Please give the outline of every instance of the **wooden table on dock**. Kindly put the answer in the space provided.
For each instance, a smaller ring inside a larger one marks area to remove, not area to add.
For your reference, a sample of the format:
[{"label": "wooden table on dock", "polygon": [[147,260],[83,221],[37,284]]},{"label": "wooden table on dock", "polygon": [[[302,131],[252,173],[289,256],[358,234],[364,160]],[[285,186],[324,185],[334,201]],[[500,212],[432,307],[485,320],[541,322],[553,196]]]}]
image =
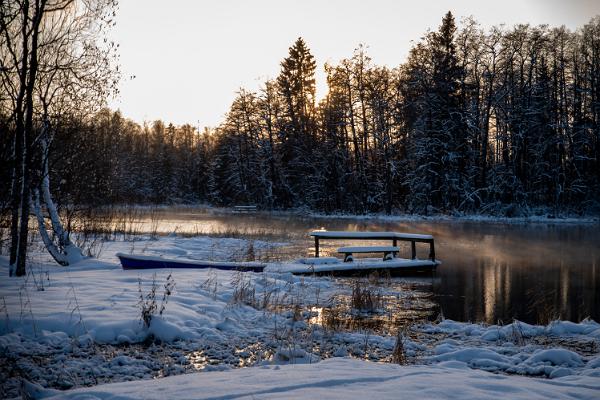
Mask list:
[{"label": "wooden table on dock", "polygon": [[233,211],[237,213],[247,213],[256,212],[257,210],[257,206],[255,205],[237,205],[233,207]]},{"label": "wooden table on dock", "polygon": [[321,239],[344,240],[391,240],[394,247],[397,246],[398,241],[406,241],[411,242],[411,258],[416,260],[416,242],[429,243],[430,248],[429,257],[432,261],[435,261],[435,254],[434,239],[432,235],[402,233],[394,232],[367,232],[345,231],[322,231],[320,230],[311,232],[309,236],[313,236],[315,240],[315,257],[319,257],[319,242]]}]

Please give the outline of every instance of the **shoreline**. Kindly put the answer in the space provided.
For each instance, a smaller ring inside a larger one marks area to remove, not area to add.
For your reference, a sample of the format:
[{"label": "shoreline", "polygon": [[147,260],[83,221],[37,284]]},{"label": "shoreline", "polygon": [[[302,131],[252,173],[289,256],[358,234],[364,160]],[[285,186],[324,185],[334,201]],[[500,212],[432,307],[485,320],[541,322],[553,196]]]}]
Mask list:
[{"label": "shoreline", "polygon": [[[594,215],[578,216],[561,214],[557,215],[541,212],[537,215],[510,217],[476,213],[452,215],[446,214],[433,214],[429,215],[400,213],[396,214],[375,213],[357,214],[342,212],[329,213],[309,210],[304,208],[276,209],[263,209],[259,207],[257,211],[246,213],[250,215],[293,216],[300,218],[327,219],[326,218],[357,220],[375,220],[387,222],[452,222],[495,223],[520,225],[533,224],[546,224],[551,225],[556,224],[587,225],[600,224],[600,215]],[[215,206],[204,203],[182,203],[180,204],[117,204],[100,207],[107,209],[125,210],[130,209],[145,211],[163,211],[171,209],[180,209],[204,211],[208,214],[219,214],[238,215],[232,207]]]}]

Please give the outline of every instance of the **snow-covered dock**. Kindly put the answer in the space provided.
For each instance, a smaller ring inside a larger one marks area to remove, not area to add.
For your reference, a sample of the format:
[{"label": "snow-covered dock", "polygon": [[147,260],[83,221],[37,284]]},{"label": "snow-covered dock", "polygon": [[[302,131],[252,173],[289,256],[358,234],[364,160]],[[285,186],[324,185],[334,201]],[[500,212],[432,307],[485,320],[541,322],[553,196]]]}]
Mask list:
[{"label": "snow-covered dock", "polygon": [[315,257],[319,257],[319,252],[320,240],[326,239],[335,240],[354,240],[369,241],[374,240],[378,241],[387,240],[392,240],[392,247],[396,247],[399,241],[406,241],[411,243],[411,259],[416,260],[416,243],[425,243],[429,244],[429,259],[435,262],[435,252],[434,239],[432,235],[403,233],[395,232],[370,232],[348,231],[334,231],[318,230],[310,233],[310,236],[314,237],[315,243]]},{"label": "snow-covered dock", "polygon": [[[405,271],[426,271],[435,269],[441,262],[435,259],[434,243],[431,235],[410,234],[391,232],[369,232],[315,231],[310,234],[315,237],[315,257],[286,262],[271,263],[214,261],[170,259],[161,257],[119,253],[115,254],[120,260],[123,269],[138,269],[171,268],[202,269],[211,268],[229,270],[240,270],[256,272],[284,272],[296,274],[327,273],[343,273],[368,272],[376,270]],[[333,257],[318,257],[319,239],[381,240],[393,240],[393,246],[373,246],[345,247],[339,248],[338,252],[346,254],[343,260]],[[400,248],[396,247],[398,241],[411,241],[411,259],[397,257]],[[430,245],[429,259],[423,260],[416,257],[416,242],[424,242]],[[352,253],[384,253],[383,259],[379,258],[366,258],[356,259],[352,258]]]},{"label": "snow-covered dock", "polygon": [[[288,263],[275,263],[267,265],[264,270],[266,272],[289,272],[295,274],[305,274],[342,273],[369,272],[379,270],[386,270],[398,272],[409,272],[434,270],[442,262],[438,261],[413,259],[394,258],[383,262],[381,258],[376,259],[372,258],[355,259],[354,261],[348,262],[332,257],[325,258],[307,258]],[[325,259],[325,262],[320,261]]]}]

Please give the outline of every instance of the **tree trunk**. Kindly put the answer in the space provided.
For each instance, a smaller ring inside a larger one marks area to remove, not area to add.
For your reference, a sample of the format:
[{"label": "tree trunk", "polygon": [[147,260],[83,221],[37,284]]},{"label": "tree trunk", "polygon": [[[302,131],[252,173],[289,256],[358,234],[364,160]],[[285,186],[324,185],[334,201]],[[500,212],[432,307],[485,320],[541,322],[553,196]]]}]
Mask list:
[{"label": "tree trunk", "polygon": [[58,264],[65,266],[78,262],[84,258],[81,250],[71,242],[68,231],[65,230],[60,220],[59,214],[50,193],[49,169],[48,161],[49,157],[49,146],[48,139],[49,125],[47,119],[45,119],[42,129],[40,140],[42,151],[42,175],[41,188],[42,196],[50,218],[52,230],[58,241],[57,245],[49,236],[47,230],[40,203],[40,194],[37,188],[34,192],[33,208],[36,215],[41,236],[46,248]]},{"label": "tree trunk", "polygon": [[22,194],[23,164],[24,138],[25,134],[24,119],[24,103],[27,85],[27,80],[29,39],[29,35],[27,31],[27,21],[29,17],[29,5],[26,1],[23,7],[23,22],[21,31],[22,37],[22,51],[21,68],[19,74],[19,92],[16,99],[14,113],[16,125],[14,153],[14,164],[12,190],[12,202],[11,231],[10,266],[9,272],[10,276],[17,275],[16,266],[19,253],[19,245],[20,237],[19,233],[20,211],[22,211]]},{"label": "tree trunk", "polygon": [[[31,37],[31,50],[29,56],[29,68],[27,84],[25,90],[25,105],[24,103],[25,117],[23,135],[22,170],[22,179],[20,205],[21,210],[18,243],[15,275],[22,276],[26,274],[26,257],[27,253],[29,228],[30,200],[31,191],[30,172],[33,131],[33,95],[38,66],[38,60],[37,56],[39,29],[46,2],[42,0],[40,4],[36,2],[36,11],[32,18]],[[28,2],[26,2],[25,7],[29,7]],[[28,57],[25,52],[23,57]],[[25,20],[24,25],[28,24]],[[28,40],[26,36],[24,40]]]},{"label": "tree trunk", "polygon": [[13,151],[14,164],[13,168],[11,194],[12,199],[11,203],[12,209],[10,235],[11,233],[11,241],[9,262],[10,266],[9,275],[11,276],[15,275],[15,264],[17,256],[18,242],[19,217],[20,203],[20,196],[21,192],[20,187],[21,176],[20,165],[20,155],[22,151],[21,146],[22,148],[20,132],[16,132]]}]

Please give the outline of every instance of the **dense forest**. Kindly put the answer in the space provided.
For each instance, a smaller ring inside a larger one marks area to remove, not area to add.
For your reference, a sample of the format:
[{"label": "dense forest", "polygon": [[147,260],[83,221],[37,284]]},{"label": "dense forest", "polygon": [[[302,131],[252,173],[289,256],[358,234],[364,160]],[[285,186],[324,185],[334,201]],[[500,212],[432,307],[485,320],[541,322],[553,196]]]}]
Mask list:
[{"label": "dense forest", "polygon": [[[48,161],[53,195],[58,204],[97,205],[123,203],[180,203],[205,202],[216,205],[255,204],[264,209],[302,208],[327,212],[485,213],[512,216],[539,210],[551,213],[599,213],[600,204],[600,18],[596,17],[574,33],[563,27],[521,25],[484,30],[472,19],[464,19],[458,27],[451,13],[446,14],[437,30],[429,32],[414,45],[405,63],[394,68],[374,65],[365,46],[359,46],[351,57],[326,67],[328,93],[318,103],[315,94],[316,61],[302,38],[293,43],[276,79],[264,83],[258,93],[240,89],[223,123],[200,132],[192,125],[175,126],[158,121],[141,125],[107,108],[91,115],[62,109],[50,110],[41,121],[34,113],[32,126],[50,125],[52,132]],[[0,137],[2,209],[10,210],[10,185],[14,162],[14,123],[8,107],[0,108]],[[32,169],[44,151],[34,139],[32,147]],[[42,174],[32,173],[32,179],[42,180]]]}]

